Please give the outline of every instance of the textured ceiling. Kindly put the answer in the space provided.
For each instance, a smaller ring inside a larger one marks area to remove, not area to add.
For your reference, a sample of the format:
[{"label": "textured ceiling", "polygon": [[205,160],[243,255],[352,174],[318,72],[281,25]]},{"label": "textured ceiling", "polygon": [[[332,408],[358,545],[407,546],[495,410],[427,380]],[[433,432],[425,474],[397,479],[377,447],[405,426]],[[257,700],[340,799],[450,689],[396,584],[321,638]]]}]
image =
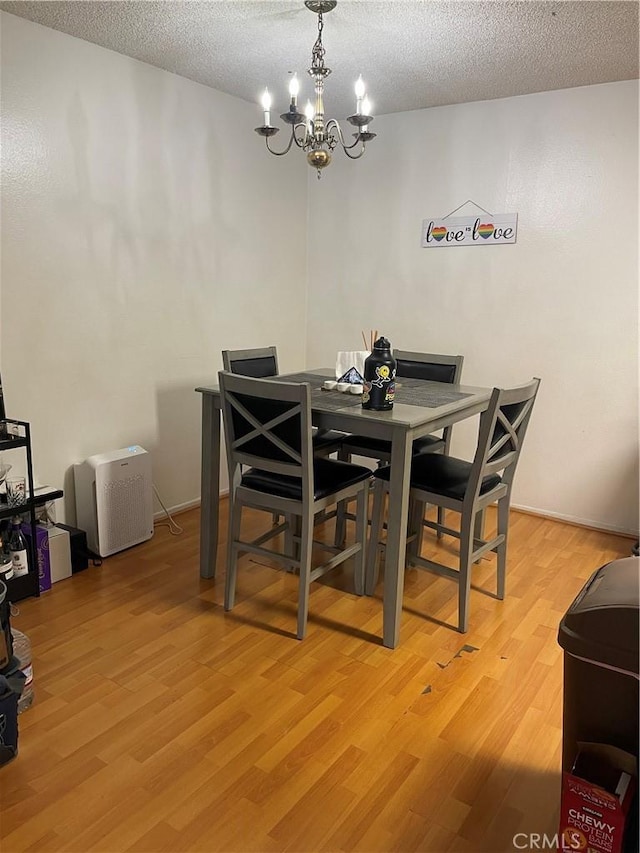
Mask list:
[{"label": "textured ceiling", "polygon": [[[334,70],[325,87],[326,116],[342,117],[354,110],[353,82],[361,72],[376,114],[503,97],[638,77],[638,3],[633,0],[622,2],[592,2],[485,0],[385,0],[339,0],[336,9],[324,16],[325,63]],[[257,102],[265,84],[273,92],[277,114],[287,108],[287,73],[297,71],[302,83],[301,102],[313,93],[307,73],[317,30],[317,17],[304,7],[302,0],[227,0],[158,2],[153,0],[46,2],[3,2],[1,9],[154,65],[246,100]]]}]

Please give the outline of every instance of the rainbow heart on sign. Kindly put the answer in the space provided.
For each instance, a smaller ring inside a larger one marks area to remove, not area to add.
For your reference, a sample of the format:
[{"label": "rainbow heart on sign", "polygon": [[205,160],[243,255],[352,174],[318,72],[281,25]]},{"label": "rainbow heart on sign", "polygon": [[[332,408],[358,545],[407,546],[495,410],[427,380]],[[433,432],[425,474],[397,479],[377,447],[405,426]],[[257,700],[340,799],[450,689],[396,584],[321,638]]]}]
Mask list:
[{"label": "rainbow heart on sign", "polygon": [[479,235],[485,239],[489,238],[494,232],[494,228],[493,224],[489,223],[480,224],[478,230]]},{"label": "rainbow heart on sign", "polygon": [[445,236],[448,230],[443,226],[433,228],[431,232],[431,236],[438,241],[442,240]]}]

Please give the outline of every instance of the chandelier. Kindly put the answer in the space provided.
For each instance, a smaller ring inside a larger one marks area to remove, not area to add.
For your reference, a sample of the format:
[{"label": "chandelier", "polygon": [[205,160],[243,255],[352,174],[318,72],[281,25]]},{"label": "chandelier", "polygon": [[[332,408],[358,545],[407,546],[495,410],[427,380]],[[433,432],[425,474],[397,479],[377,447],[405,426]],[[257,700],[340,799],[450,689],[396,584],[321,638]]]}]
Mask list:
[{"label": "chandelier", "polygon": [[263,95],[262,102],[264,124],[254,130],[265,139],[266,147],[271,154],[282,156],[288,153],[293,144],[307,153],[307,161],[311,167],[317,169],[317,177],[321,178],[321,170],[331,163],[331,153],[339,144],[350,159],[358,159],[364,154],[366,143],[377,136],[368,129],[373,117],[369,114],[371,107],[365,95],[365,87],[361,75],[355,85],[356,109],[354,114],[347,117],[347,121],[357,129],[354,143],[346,144],[342,130],[337,120],[329,119],[325,124],[323,96],[325,79],[332,71],[324,63],[325,50],[322,43],[323,14],[335,8],[337,0],[305,0],[305,7],[318,15],[318,36],[312,50],[312,61],[307,73],[314,79],[315,95],[315,108],[308,100],[304,114],[298,112],[297,98],[299,91],[299,81],[294,73],[289,85],[290,103],[289,110],[279,117],[291,127],[291,135],[285,150],[275,151],[270,147],[269,139],[277,133],[279,128],[270,124],[271,95],[266,88]]}]

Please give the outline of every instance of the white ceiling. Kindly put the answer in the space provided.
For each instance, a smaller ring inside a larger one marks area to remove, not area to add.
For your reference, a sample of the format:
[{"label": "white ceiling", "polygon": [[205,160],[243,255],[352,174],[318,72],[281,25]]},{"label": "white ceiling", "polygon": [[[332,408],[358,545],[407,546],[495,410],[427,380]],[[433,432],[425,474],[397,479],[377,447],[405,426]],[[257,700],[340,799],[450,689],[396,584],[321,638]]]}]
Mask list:
[{"label": "white ceiling", "polygon": [[[376,114],[503,97],[638,77],[638,1],[617,2],[512,0],[339,0],[337,8],[324,16],[325,63],[334,70],[325,87],[326,117],[341,118],[354,111],[353,83],[361,72]],[[34,2],[1,0],[0,9],[97,44],[255,103],[266,84],[274,96],[276,114],[287,109],[287,73],[297,71],[302,82],[301,103],[313,92],[306,72],[317,33],[317,17],[303,6],[303,0],[170,0],[166,3],[155,0],[86,0]]]}]

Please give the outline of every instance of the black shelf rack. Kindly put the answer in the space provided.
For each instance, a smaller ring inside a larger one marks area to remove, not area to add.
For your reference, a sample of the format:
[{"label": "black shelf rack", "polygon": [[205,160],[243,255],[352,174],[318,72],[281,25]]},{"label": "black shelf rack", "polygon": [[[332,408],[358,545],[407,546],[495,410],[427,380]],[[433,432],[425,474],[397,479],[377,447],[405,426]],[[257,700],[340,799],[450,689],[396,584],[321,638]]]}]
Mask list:
[{"label": "black shelf rack", "polygon": [[3,417],[0,421],[0,452],[24,448],[26,456],[26,475],[27,495],[25,503],[18,506],[11,506],[0,502],[0,521],[18,516],[28,516],[31,529],[31,535],[27,543],[29,567],[28,574],[10,579],[6,582],[8,601],[15,602],[31,596],[39,596],[39,572],[37,560],[36,533],[36,506],[39,502],[34,496],[34,482],[30,426],[28,422]]}]

